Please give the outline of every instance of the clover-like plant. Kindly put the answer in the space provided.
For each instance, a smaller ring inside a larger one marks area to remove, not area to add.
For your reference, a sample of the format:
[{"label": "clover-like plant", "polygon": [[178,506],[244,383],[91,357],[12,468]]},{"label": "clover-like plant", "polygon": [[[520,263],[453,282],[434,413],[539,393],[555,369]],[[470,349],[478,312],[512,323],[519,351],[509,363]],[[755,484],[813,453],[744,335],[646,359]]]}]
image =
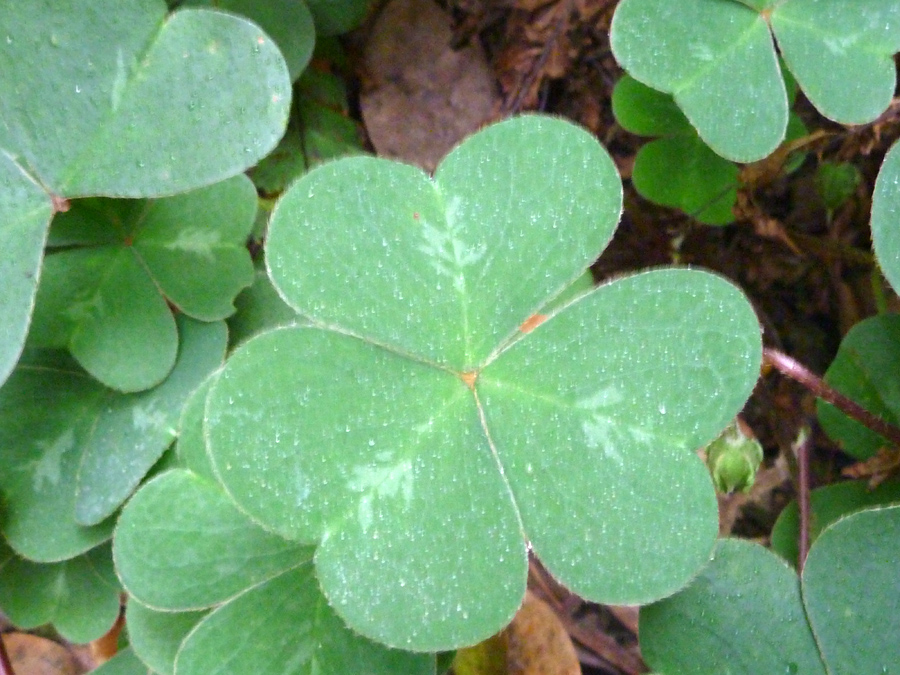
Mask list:
[{"label": "clover-like plant", "polygon": [[[813,490],[809,494],[809,543],[813,544],[822,531],[843,517],[868,508],[891,505],[900,503],[900,481],[890,480],[881,483],[873,488],[864,480],[852,480],[830,484]],[[800,554],[798,545],[800,526],[799,508],[796,500],[788,504],[779,515],[771,533],[771,549],[794,566],[799,567]]]},{"label": "clover-like plant", "polygon": [[28,353],[0,392],[0,436],[6,469],[0,476],[5,505],[2,533],[16,553],[36,562],[60,562],[80,554],[109,539],[115,521],[110,518],[172,442],[183,405],[193,390],[223,362],[227,338],[224,322],[201,323],[183,317],[178,320],[182,340],[174,369],[162,385],[146,392],[126,394],[103,387],[69,359],[61,358],[58,353]]},{"label": "clover-like plant", "polygon": [[[589,599],[636,604],[670,594],[686,583],[708,559],[717,531],[717,507],[709,475],[695,451],[719,433],[744,402],[757,376],[761,351],[758,324],[743,294],[717,276],[695,270],[665,269],[616,280],[548,309],[606,247],[621,209],[621,185],[609,156],[589,134],[561,120],[531,115],[494,125],[469,138],[446,157],[432,178],[410,166],[371,157],[344,158],[315,168],[284,193],[273,214],[265,252],[272,279],[285,300],[314,325],[265,331],[238,348],[209,388],[203,421],[207,455],[194,469],[217,480],[240,510],[280,540],[315,545],[314,569],[325,598],[350,629],[387,645],[417,651],[438,651],[480,641],[508,623],[523,597],[529,548],[565,583]],[[164,575],[186,561],[185,540],[167,527],[179,505],[148,496],[159,482],[188,479],[162,476],[139,492],[123,513],[113,548],[121,578],[135,598],[158,609],[185,610],[191,602],[163,593]]]},{"label": "clover-like plant", "polygon": [[137,391],[151,388],[164,380],[172,368],[178,348],[176,323],[168,302],[187,315],[203,321],[218,321],[234,313],[233,300],[239,291],[253,282],[253,267],[245,244],[257,211],[257,196],[250,179],[241,175],[204,188],[171,197],[154,200],[116,200],[100,198],[76,201],[68,212],[55,216],[47,243],[63,249],[46,255],[28,342],[31,347],[68,348],[81,365],[104,384],[122,391]]},{"label": "clover-like plant", "polygon": [[635,155],[632,179],[635,188],[641,196],[657,204],[678,208],[704,224],[719,225],[731,223],[734,219],[733,209],[737,196],[739,170],[736,165],[713,152],[701,138],[670,96],[649,87],[626,75],[617,82],[612,95],[613,112],[619,124],[629,132],[640,135],[661,137],[646,143]]},{"label": "clover-like plant", "polygon": [[[811,493],[808,526],[813,544],[805,561],[799,560],[797,504],[788,505],[772,531],[773,548],[784,559],[753,544],[731,540],[721,542],[712,563],[684,591],[641,610],[641,648],[646,662],[664,672],[707,673],[726,661],[736,673],[784,672],[798,675],[828,673],[900,673],[900,648],[896,639],[900,626],[896,608],[900,599],[895,576],[900,549],[900,484],[890,480],[873,489],[859,480],[827,486]],[[885,314],[865,319],[848,332],[824,379],[882,421],[896,425],[900,415],[897,374],[900,361],[900,324],[896,315]],[[886,156],[876,182],[871,221],[875,254],[887,279],[895,286],[900,280],[900,230],[897,225],[900,208],[900,151],[896,145]],[[880,449],[890,445],[883,429],[870,428],[821,401],[818,414],[823,427],[849,455],[861,460],[872,458]],[[799,580],[784,561],[803,568]]]},{"label": "clover-like plant", "polygon": [[[897,373],[900,362],[900,318],[893,313],[867,318],[852,328],[843,339],[837,355],[824,377],[831,385],[860,404],[871,413],[894,425],[900,423],[900,399]],[[900,202],[900,146],[895,145],[886,155],[878,175],[872,199],[871,229],[875,255],[886,278],[895,289],[900,287]],[[823,428],[853,457],[862,460],[872,457],[887,442],[883,435],[849,418],[827,403],[820,401],[818,412]]]},{"label": "clover-like plant", "polygon": [[735,540],[721,541],[712,562],[684,591],[641,610],[641,651],[648,664],[662,672],[707,674],[728,662],[730,672],[745,675],[764,672],[797,675],[824,675],[828,673],[876,673],[890,675],[900,672],[900,647],[896,639],[900,626],[897,609],[896,561],[900,555],[900,505],[862,511],[843,518],[824,530],[811,549],[800,578],[781,558],[756,544]]},{"label": "clover-like plant", "polygon": [[183,9],[168,15],[163,0],[68,0],[37,9],[29,3],[10,3],[0,13],[0,189],[0,279],[4,285],[0,300],[0,381],[9,375],[23,347],[38,281],[48,225],[54,213],[67,209],[67,198],[93,196],[148,198],[174,194],[218,182],[242,172],[269,152],[283,133],[290,101],[290,81],[283,57],[270,38],[256,25],[237,16],[209,9]]},{"label": "clover-like plant", "polygon": [[618,5],[611,27],[611,45],[617,60],[635,79],[672,96],[705,142],[721,156],[740,162],[756,161],[772,153],[784,138],[788,120],[788,100],[774,45],[806,96],[825,117],[844,124],[861,124],[873,121],[887,108],[894,91],[896,74],[892,56],[900,49],[900,6],[896,0],[874,0],[860,4],[831,0],[684,0],[675,4],[666,0],[624,0]]}]

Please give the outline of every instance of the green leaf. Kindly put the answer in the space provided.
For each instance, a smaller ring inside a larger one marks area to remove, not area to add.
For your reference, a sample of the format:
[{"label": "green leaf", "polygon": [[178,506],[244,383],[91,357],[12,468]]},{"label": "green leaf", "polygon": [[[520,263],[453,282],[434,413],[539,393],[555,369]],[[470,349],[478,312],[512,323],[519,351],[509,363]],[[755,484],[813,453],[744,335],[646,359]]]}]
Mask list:
[{"label": "green leaf", "polygon": [[[708,558],[716,536],[716,505],[707,470],[693,451],[711,441],[729,421],[728,410],[738,410],[748,395],[757,365],[754,346],[756,321],[736,289],[710,274],[685,270],[666,270],[640,274],[603,286],[544,323],[485,368],[476,385],[489,433],[533,548],[552,574],[581,595],[617,604],[637,604],[672,593],[686,582]],[[666,339],[653,339],[662,330]],[[671,350],[679,344],[677,358]]]},{"label": "green leaf", "polygon": [[203,424],[206,403],[210,388],[218,373],[214,373],[198,387],[192,393],[183,407],[179,428],[179,433],[176,445],[178,460],[180,466],[212,481],[216,480],[214,472],[207,453],[206,443],[204,435]]},{"label": "green leaf", "polygon": [[863,12],[855,4],[815,0],[767,1],[693,0],[671,3],[664,0],[624,0],[618,5],[611,27],[611,43],[616,58],[633,77],[658,90],[670,93],[703,139],[715,152],[733,161],[750,162],[770,154],[784,138],[788,114],[788,101],[777,61],[771,27],[784,60],[806,96],[824,116],[847,125],[872,122],[888,107],[895,87],[896,75],[892,55],[900,49],[900,25],[895,0],[867,1]]},{"label": "green leaf", "polygon": [[701,139],[676,105],[672,97],[652,89],[627,75],[619,80],[613,93],[613,109],[617,119],[627,130],[644,135],[661,135],[666,137],[643,145],[635,157],[632,179],[636,190],[645,198],[657,204],[678,208],[699,221],[708,224],[728,224],[734,220],[733,209],[736,199],[738,184],[738,167],[714,153]]},{"label": "green leaf", "polygon": [[337,35],[348,32],[362,23],[368,13],[371,6],[371,0],[308,0],[309,8],[313,16],[317,34],[327,36]]},{"label": "green leaf", "polygon": [[881,268],[894,289],[900,289],[900,227],[898,223],[900,219],[900,145],[895,144],[886,155],[877,178],[872,198],[871,228],[874,250]]},{"label": "green leaf", "polygon": [[[900,392],[895,375],[900,369],[900,315],[884,314],[866,319],[853,326],[841,342],[837,355],[825,374],[825,381],[875,415],[894,425],[900,423]],[[871,457],[888,442],[874,431],[851,419],[829,404],[819,400],[817,407],[819,421],[828,435],[839,443],[845,452],[860,460]]]},{"label": "green leaf", "polygon": [[39,289],[29,345],[39,347],[66,347],[84,368],[103,383],[122,391],[138,391],[158,385],[173,367],[178,349],[177,328],[169,307],[131,248],[105,247],[97,250],[83,249],[69,250],[47,256]]},{"label": "green leaf", "polygon": [[763,17],[746,5],[726,0],[683,0],[675,4],[664,0],[623,0],[618,6],[611,26],[610,39],[616,59],[634,78],[655,89],[671,94],[704,141],[719,155],[738,162],[754,161],[771,154],[784,138],[788,114],[787,96],[776,57],[771,34]]},{"label": "green leaf", "polygon": [[15,551],[35,561],[54,562],[68,559],[110,538],[112,520],[81,527],[80,522],[96,523],[117,508],[173,440],[174,428],[186,397],[212,371],[221,364],[227,338],[222,324],[202,325],[185,318],[181,323],[185,336],[179,363],[168,380],[155,390],[128,396],[102,387],[78,369],[43,359],[20,365],[0,392],[0,444],[4,449],[8,470],[0,473],[0,482],[7,506],[2,530]]},{"label": "green leaf", "polygon": [[120,651],[111,659],[96,669],[91,671],[92,675],[155,675],[144,663],[139,660],[130,647]]},{"label": "green leaf", "polygon": [[841,519],[824,531],[811,549],[802,573],[807,615],[832,673],[882,673],[888,675],[900,674],[900,644],[896,639],[900,631],[900,615],[897,611],[900,595],[897,584],[896,561],[900,559],[900,505],[859,512]]},{"label": "green leaf", "polygon": [[123,509],[116,530],[113,549],[117,572],[127,590],[140,602],[152,608],[171,610],[196,610],[212,606],[251,586],[310,559],[311,553],[308,549],[262,530],[239,511],[217,486],[191,472],[176,469],[162,474],[142,487]]},{"label": "green leaf", "polygon": [[641,650],[647,662],[662,672],[703,674],[720,671],[722,664],[727,664],[729,673],[752,675],[759,673],[789,673],[799,675],[833,673],[881,673],[894,675],[900,671],[900,651],[896,639],[900,626],[896,608],[900,597],[896,585],[896,561],[900,555],[900,505],[858,512],[839,520],[823,531],[809,552],[800,582],[783,560],[762,547],[738,540],[722,541],[712,562],[691,585],[674,596],[641,610]]},{"label": "green leaf", "polygon": [[[93,194],[124,196],[156,196],[199,187],[236,175],[268,153],[284,131],[290,97],[290,84],[281,54],[252,23],[213,11],[183,11],[166,18],[164,3],[140,0],[84,2],[65,0],[36,13],[31,5],[12,4],[0,15],[0,33],[8,38],[0,42],[0,117],[4,123],[0,141],[0,242],[5,252],[0,268],[0,312],[5,317],[0,335],[0,383],[7,378],[22,347],[40,270],[40,254],[52,209],[51,195],[70,197]],[[78,348],[89,362],[94,353],[83,344]],[[241,101],[243,107],[234,110],[234,101]]]},{"label": "green leaf", "polygon": [[[870,490],[866,481],[847,481],[825,486],[812,490],[810,494],[810,516],[809,530],[810,544],[814,543],[822,531],[840,518],[865,508],[896,503],[900,502],[900,481],[887,481]],[[779,515],[771,533],[771,545],[773,550],[796,567],[798,559],[799,513],[795,499],[785,507]]]},{"label": "green leaf", "polygon": [[666,136],[693,132],[693,128],[671,96],[643,84],[629,75],[625,75],[617,81],[612,94],[612,109],[617,122],[627,131],[641,136]]},{"label": "green leaf", "polygon": [[640,615],[640,639],[641,653],[648,664],[661,672],[683,675],[704,675],[723,671],[731,675],[757,675],[761,673],[788,673],[792,675],[823,675],[827,672],[876,672],[871,670],[825,670],[818,655],[816,642],[804,615],[799,581],[795,573],[780,559],[759,546],[741,540],[724,540],[719,543],[713,560],[687,588],[674,596],[642,609]]},{"label": "green leaf", "polygon": [[315,562],[323,593],[350,628],[391,646],[432,652],[477,642],[498,631],[514,615],[524,591],[529,541],[560,581],[599,601],[639,602],[673,592],[695,574],[713,547],[717,518],[711,481],[695,451],[718,433],[740,408],[756,380],[761,354],[756,316],[738,290],[714,275],[685,270],[661,271],[607,284],[537,318],[535,314],[565,294],[609,239],[622,195],[610,159],[594,140],[562,120],[526,116],[483,130],[453,151],[430,180],[414,168],[364,157],[323,165],[294,184],[276,208],[266,252],[273,279],[283,296],[317,324],[264,332],[237,349],[209,391],[205,427],[214,472],[240,508],[263,526],[298,542],[319,542]]},{"label": "green leaf", "polygon": [[230,345],[237,345],[257,334],[273,327],[295,324],[303,324],[308,321],[298,315],[295,310],[286,304],[270,281],[266,269],[262,268],[256,270],[253,283],[235,298],[236,313],[228,319]]},{"label": "green leaf", "polygon": [[[213,449],[214,465],[226,489],[252,518],[282,535],[306,542],[322,541],[316,554],[319,578],[326,593],[345,619],[352,611],[356,629],[397,647],[407,643],[429,652],[447,644],[471,643],[502,628],[512,617],[524,595],[526,571],[525,545],[510,497],[480,426],[476,405],[465,385],[456,376],[351,337],[312,328],[288,328],[266,333],[248,342],[232,356],[210,393],[206,430]],[[237,421],[248,414],[261,418],[250,427]],[[247,451],[259,454],[255,467],[247,465]],[[465,556],[460,556],[460,542],[465,542]]]},{"label": "green leaf", "polygon": [[736,201],[739,171],[737,166],[716,154],[695,134],[658,139],[641,147],[636,156],[632,176],[635,188],[643,197],[658,204],[678,208],[702,223],[713,225],[724,225],[734,221],[733,207]]},{"label": "green leaf", "polygon": [[252,264],[245,243],[256,213],[256,195],[251,181],[242,175],[221,183],[170,198],[136,202],[93,199],[76,205],[53,224],[51,239],[69,246],[85,243],[88,247],[67,250],[47,256],[28,344],[39,346],[66,346],[88,371],[110,387],[126,391],[138,391],[158,384],[172,368],[177,350],[177,333],[167,300],[191,317],[212,322],[234,313],[233,301],[238,292],[252,282]]},{"label": "green leaf", "polygon": [[253,225],[257,206],[257,197],[252,182],[245,176],[241,175],[209,187],[173,197],[149,202],[132,231],[134,249],[167,299],[189,316],[205,321],[214,321],[226,318],[234,312],[233,300],[237,293],[252,283],[252,264],[245,243]]},{"label": "green leaf", "polygon": [[240,675],[253,672],[262,675],[315,675],[319,673],[344,673],[363,672],[369,675],[435,675],[435,656],[430,654],[414,654],[387,649],[370,642],[348,630],[330,608],[318,588],[311,564],[305,564],[261,584],[212,611],[187,638],[177,655],[176,672],[180,675]]},{"label": "green leaf", "polygon": [[815,0],[792,0],[781,4],[771,13],[771,23],[781,54],[809,100],[824,116],[844,124],[863,124],[875,120],[889,105],[895,89],[896,75],[893,56],[900,48],[900,18],[895,0],[868,0],[863,8],[850,3]]},{"label": "green leaf", "polygon": [[[609,241],[621,208],[621,188],[613,162],[589,133],[554,118],[524,117],[489,127],[456,148],[438,167],[433,181],[417,168],[377,158],[353,157],[326,164],[308,173],[278,202],[270,226],[267,259],[271,277],[287,302],[303,315],[388,344],[404,352],[465,371],[476,366],[504,339],[513,335],[519,324],[581,273]],[[516,256],[487,250],[492,241],[515,242]],[[359,287],[369,300],[360,307],[359,294],[347,291]],[[368,261],[363,265],[347,265],[350,259]]]},{"label": "green leaf", "polygon": [[175,658],[183,640],[208,613],[208,611],[184,612],[159,611],[151,609],[130,598],[126,608],[126,621],[129,643],[131,647],[141,660],[156,672],[165,675],[174,675]]},{"label": "green leaf", "polygon": [[202,324],[183,317],[179,322],[181,327],[182,343],[176,364],[168,378],[159,386],[149,391],[131,395],[115,395],[108,397],[93,426],[90,439],[84,449],[77,477],[76,520],[82,525],[93,525],[110,516],[128,497],[174,439],[175,427],[188,396],[213,371],[220,367],[224,359],[227,336],[224,323]]},{"label": "green leaf", "polygon": [[30,5],[10,4],[0,21],[0,34],[7,36],[0,52],[0,66],[5,74],[0,90],[8,151],[33,169],[47,191],[67,197],[99,194],[136,197],[169,194],[210,184],[237,174],[267,154],[279,139],[286,121],[290,97],[290,82],[283,58],[273,43],[251,22],[216,11],[187,9],[165,16],[165,3],[141,0],[85,2],[68,1],[54,4],[51,11],[37,12]]},{"label": "green leaf", "polygon": [[271,0],[261,3],[254,0],[189,0],[183,5],[192,6],[213,7],[243,15],[251,20],[268,33],[275,42],[284,58],[292,81],[297,79],[306,67],[312,55],[315,41],[315,29],[312,16],[306,3],[302,0]]},{"label": "green leaf", "polygon": [[155,671],[185,675],[268,673],[281,675],[363,671],[372,675],[402,673],[434,675],[434,655],[417,655],[389,650],[363,639],[346,628],[328,606],[313,575],[310,550],[285,541],[260,529],[237,511],[218,486],[187,471],[175,470],[160,476],[143,487],[124,510],[115,539],[117,567],[131,593],[140,597],[144,589],[159,603],[171,608],[225,602],[211,612],[161,612],[130,600],[128,610],[129,633],[136,651]]},{"label": "green leaf", "polygon": [[815,178],[815,186],[827,211],[832,212],[844,205],[855,192],[862,179],[861,173],[855,165],[845,162],[840,163],[824,162],[817,167]]},{"label": "green leaf", "polygon": [[0,150],[0,249],[4,252],[0,259],[0,279],[3,289],[0,293],[0,316],[4,317],[0,325],[0,385],[6,380],[13,368],[24,344],[36,291],[42,251],[53,208],[50,200],[46,194],[11,157]]},{"label": "green leaf", "polygon": [[110,629],[118,617],[120,608],[119,599],[120,589],[115,581],[109,546],[102,546],[93,551],[64,562],[48,564],[35,563],[15,556],[0,567],[0,608],[19,629],[31,629],[51,622],[62,636],[74,643],[86,643],[101,637]]},{"label": "green leaf", "polygon": [[16,369],[0,392],[0,445],[4,453],[5,468],[0,474],[0,485],[4,501],[3,534],[18,554],[36,561],[53,562],[69,559],[96,546],[110,537],[113,525],[111,520],[92,527],[82,527],[75,522],[76,476],[82,453],[91,433],[98,409],[102,408],[108,392],[95,381],[78,370],[54,365],[23,364]]}]

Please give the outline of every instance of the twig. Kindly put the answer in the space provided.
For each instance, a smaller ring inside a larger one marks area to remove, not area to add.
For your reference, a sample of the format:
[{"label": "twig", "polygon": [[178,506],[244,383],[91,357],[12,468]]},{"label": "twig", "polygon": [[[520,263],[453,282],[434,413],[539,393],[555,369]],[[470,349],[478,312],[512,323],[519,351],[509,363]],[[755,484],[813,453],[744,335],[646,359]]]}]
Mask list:
[{"label": "twig", "polygon": [[0,675],[15,675],[13,668],[11,663],[2,637],[0,637]]},{"label": "twig", "polygon": [[556,45],[571,14],[573,7],[572,0],[564,0],[565,4],[557,6],[561,9],[561,14],[551,35],[545,43],[537,59],[528,71],[520,78],[518,88],[511,103],[503,106],[503,116],[515,115],[520,112],[528,92],[538,77],[542,69],[548,60],[552,50]]},{"label": "twig", "polygon": [[804,366],[786,354],[771,348],[763,348],[763,361],[767,363],[786,376],[798,382],[809,390],[817,397],[836,407],[845,414],[888,440],[892,445],[900,447],[900,428],[883,420],[865,409],[827,384],[819,377],[811,372]]}]

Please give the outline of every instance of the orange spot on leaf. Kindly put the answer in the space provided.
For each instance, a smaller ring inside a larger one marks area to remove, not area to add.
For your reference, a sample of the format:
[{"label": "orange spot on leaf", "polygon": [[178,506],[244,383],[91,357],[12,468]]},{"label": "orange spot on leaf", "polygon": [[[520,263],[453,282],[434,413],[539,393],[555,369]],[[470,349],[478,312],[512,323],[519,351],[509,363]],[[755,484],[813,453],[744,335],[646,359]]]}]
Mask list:
[{"label": "orange spot on leaf", "polygon": [[519,330],[524,334],[530,333],[532,331],[541,324],[548,318],[547,315],[541,314],[534,314],[527,319],[520,325]]}]

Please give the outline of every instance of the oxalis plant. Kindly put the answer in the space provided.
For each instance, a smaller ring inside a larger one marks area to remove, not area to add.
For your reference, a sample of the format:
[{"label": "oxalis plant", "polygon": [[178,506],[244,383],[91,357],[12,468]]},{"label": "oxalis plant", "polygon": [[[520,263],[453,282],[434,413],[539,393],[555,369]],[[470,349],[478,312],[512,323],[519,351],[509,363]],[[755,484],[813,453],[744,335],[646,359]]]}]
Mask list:
[{"label": "oxalis plant", "polygon": [[[281,197],[269,226],[266,261],[278,294],[308,323],[262,332],[235,351],[220,372],[228,340],[223,322],[235,294],[254,277],[238,244],[253,224],[246,179],[233,177],[270,150],[283,127],[291,78],[277,51],[254,23],[210,10],[184,9],[169,15],[155,5],[71,7],[69,19],[32,26],[25,15],[10,14],[6,57],[14,74],[3,97],[9,118],[4,138],[10,190],[3,192],[18,229],[7,231],[19,254],[8,260],[29,265],[5,295],[16,332],[8,343],[7,361],[16,361],[42,270],[27,348],[0,393],[5,470],[3,532],[8,548],[0,571],[0,603],[21,626],[52,621],[65,636],[83,642],[101,634],[114,621],[120,580],[128,592],[128,637],[136,653],[155,672],[435,672],[435,652],[480,641],[508,623],[524,595],[528,551],[531,547],[554,574],[589,599],[640,604],[676,591],[708,560],[716,535],[716,504],[707,471],[695,455],[740,409],[759,371],[759,327],[743,294],[722,279],[700,271],[657,269],[580,294],[585,270],[612,236],[621,207],[621,185],[609,157],[589,134],[553,118],[523,117],[483,130],[449,155],[433,178],[405,165],[369,158],[336,161],[311,171]],[[104,40],[65,82],[76,89],[47,84],[47,97],[26,97],[32,72],[50,71],[58,52],[81,52],[99,29],[119,38]],[[206,146],[199,115],[225,118],[231,108],[216,94],[234,77],[233,97],[248,99],[242,123],[228,117],[234,145]],[[170,89],[178,60],[195,59],[196,85],[181,81],[181,99],[155,94]],[[30,129],[37,118],[62,139],[56,146]],[[34,61],[18,58],[21,41],[40,45]],[[143,668],[127,653],[107,668]],[[259,65],[243,73],[229,65],[234,59]],[[178,450],[158,460],[177,432]],[[245,78],[258,88],[237,97]],[[62,104],[85,102],[74,114]]]},{"label": "oxalis plant", "polygon": [[[765,361],[822,396],[818,413],[822,427],[871,478],[808,491],[807,440],[799,438],[800,500],[783,511],[772,533],[772,552],[743,540],[720,540],[711,563],[683,591],[641,609],[641,651],[647,663],[664,673],[710,673],[725,665],[735,673],[898,673],[896,568],[900,527],[900,494],[896,480],[878,483],[896,473],[896,448],[899,442],[897,388],[898,327],[895,315],[881,314],[858,323],[847,335],[823,382],[787,356],[766,349]],[[653,200],[677,206],[706,221],[727,177],[698,137],[724,158],[749,162],[769,154],[784,137],[787,107],[772,38],[803,93],[822,114],[835,121],[857,124],[873,121],[888,105],[896,80],[891,57],[900,45],[896,2],[876,2],[858,6],[826,1],[742,2],[691,1],[671,6],[651,0],[622,0],[613,22],[611,38],[616,57],[636,80],[624,79],[617,88],[621,122],[636,132],[667,136],[646,146],[644,166],[635,165],[635,186]],[[896,148],[886,156],[873,194],[872,225],[874,252],[884,274],[896,289],[898,281],[898,156]],[[690,167],[699,166],[711,187],[659,186],[657,165],[672,161],[661,143],[691,145]],[[817,180],[829,217],[848,192],[835,184],[837,170],[823,164]],[[732,77],[738,67],[744,78]]]},{"label": "oxalis plant", "polygon": [[[696,270],[657,270],[621,279],[548,308],[601,252],[611,235],[620,211],[621,187],[610,159],[591,136],[564,121],[535,116],[506,121],[472,136],[443,161],[432,178],[409,166],[373,158],[342,159],[308,172],[283,195],[272,216],[265,251],[271,278],[285,300],[312,324],[265,331],[239,347],[199,398],[183,469],[166,472],[148,483],[124,508],[113,548],[119,574],[135,601],[157,610],[195,610],[225,602],[188,636],[176,662],[187,671],[235,640],[230,631],[244,631],[250,604],[273,633],[271,605],[261,599],[271,584],[303,587],[309,603],[280,614],[281,636],[297,634],[297,619],[327,604],[353,632],[392,647],[427,653],[472,644],[497,632],[511,619],[524,594],[529,548],[565,583],[586,597],[609,602],[640,603],[672,593],[692,577],[707,559],[716,536],[717,509],[708,473],[693,451],[714,437],[747,399],[759,366],[759,331],[753,313],[738,290],[716,276]],[[241,532],[225,536],[197,520],[198,512]],[[230,558],[242,560],[212,584],[208,572]],[[434,668],[433,657],[404,656],[425,673]]]},{"label": "oxalis plant", "polygon": [[[137,1],[57,3],[39,13],[27,3],[0,11],[0,243],[0,312],[0,447],[4,457],[0,606],[22,628],[51,623],[66,639],[87,643],[114,624],[125,589],[128,648],[100,670],[107,675],[143,673],[436,673],[445,670],[449,651],[492,636],[509,621],[523,598],[529,552],[576,593],[597,602],[642,604],[641,649],[659,672],[713,672],[724,663],[741,673],[896,672],[895,584],[897,488],[889,482],[872,491],[859,482],[812,492],[812,533],[809,504],[788,508],[773,533],[773,552],[743,541],[717,541],[717,506],[709,473],[696,454],[737,414],[758,377],[760,329],[743,293],[720,277],[698,270],[658,268],[593,287],[585,269],[606,247],[621,212],[621,183],[605,150],[586,132],[556,118],[526,115],[486,128],[457,147],[431,176],[403,164],[367,157],[334,160],[304,174],[278,198],[265,241],[265,267],[254,270],[243,241],[261,227],[254,188],[278,193],[307,166],[292,158],[310,147],[316,82],[306,70],[314,37],[348,29],[361,4],[215,2],[226,11]],[[891,2],[867,3],[864,10],[827,2],[740,3],[692,0],[672,9],[650,0],[624,0],[613,23],[613,51],[636,79],[671,94],[671,101],[633,86],[633,101],[655,101],[667,112],[644,129],[742,162],[768,155],[782,139],[788,107],[771,35],[804,94],[828,117],[849,123],[873,119],[887,104],[884,67],[897,47]],[[897,322],[878,316],[849,335],[825,380],[879,415],[862,427],[823,405],[822,424],[858,460],[877,458],[900,416],[889,352]],[[877,255],[890,282],[897,282],[897,160],[892,152],[876,185],[873,227]],[[731,488],[751,481],[757,458],[715,464],[716,483]],[[849,111],[836,98],[825,72],[855,86]],[[293,94],[302,125],[285,132]],[[691,211],[707,204],[687,193],[675,205]],[[709,119],[724,96],[733,116]],[[734,63],[750,63],[746,82],[732,76]],[[824,44],[826,69],[807,52]],[[710,218],[728,218],[718,202]],[[753,89],[753,101],[730,97]]]}]

